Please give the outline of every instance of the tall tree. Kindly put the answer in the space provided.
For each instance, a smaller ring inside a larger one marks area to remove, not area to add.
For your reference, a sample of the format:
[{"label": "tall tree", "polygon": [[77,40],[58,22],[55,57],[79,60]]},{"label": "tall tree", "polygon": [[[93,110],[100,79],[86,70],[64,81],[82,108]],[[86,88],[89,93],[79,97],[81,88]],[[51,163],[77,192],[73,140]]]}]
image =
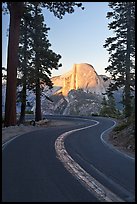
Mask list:
[{"label": "tall tree", "polygon": [[51,45],[48,40],[47,37],[47,33],[49,29],[49,28],[46,27],[46,24],[44,24],[44,18],[40,7],[38,2],[34,2],[33,5],[32,11],[34,15],[31,23],[32,25],[32,37],[33,41],[32,46],[32,52],[33,52],[31,64],[31,72],[33,72],[33,78],[31,78],[30,82],[35,85],[36,99],[36,107],[35,120],[37,121],[41,120],[42,117],[41,112],[41,83],[45,82],[49,87],[52,87],[52,83],[50,79],[51,74],[51,70],[54,68],[57,69],[62,65],[58,63],[61,56],[55,53],[51,50],[49,49]]},{"label": "tall tree", "polygon": [[[5,10],[9,9],[10,13],[10,19],[9,36],[8,51],[7,70],[7,85],[6,94],[5,113],[5,126],[16,125],[16,84],[18,57],[19,34],[20,22],[22,16],[24,11],[24,6],[25,2],[6,2],[7,4],[7,8],[3,8]],[[49,9],[52,13],[53,11],[54,15],[61,19],[65,14],[66,13],[73,13],[74,11],[74,7],[77,6],[83,8],[81,3],[73,2],[39,2],[40,5]]]},{"label": "tall tree", "polygon": [[107,38],[105,42],[104,46],[109,52],[110,56],[109,60],[110,64],[107,68],[104,68],[112,75],[112,79],[116,82],[111,83],[109,90],[111,92],[118,89],[120,87],[124,87],[123,95],[123,99],[125,114],[126,117],[130,116],[131,112],[131,88],[134,84],[135,70],[134,72],[135,64],[135,2],[111,2],[110,1],[109,6],[113,11],[107,13],[107,17],[108,19],[112,18],[114,20],[108,24],[109,29],[114,31],[115,35],[115,36]]},{"label": "tall tree", "polygon": [[116,109],[116,105],[115,100],[113,95],[109,95],[107,100],[104,95],[104,97],[103,97],[101,105],[100,114],[100,115],[104,116],[117,117],[118,115],[118,110]]},{"label": "tall tree", "polygon": [[31,8],[27,6],[27,4],[26,3],[24,10],[23,18],[21,19],[20,30],[19,47],[19,54],[18,52],[19,64],[17,70],[18,75],[17,76],[19,75],[18,81],[18,85],[20,85],[22,86],[22,90],[19,92],[18,97],[20,98],[21,104],[21,111],[19,120],[19,124],[22,123],[24,123],[25,119],[26,100],[26,93],[29,81],[29,74],[28,76],[29,63],[31,58],[31,54],[30,45],[32,40],[31,37],[30,33],[32,28],[31,26],[31,22],[32,20],[30,10],[31,12]]},{"label": "tall tree", "polygon": [[18,52],[19,34],[20,22],[23,12],[23,2],[8,2],[7,4],[10,12],[10,20],[9,37],[8,50],[7,69],[7,77],[6,94],[5,113],[5,126],[14,125],[12,126],[16,125],[16,77],[17,73],[18,57]]},{"label": "tall tree", "polygon": [[83,8],[82,3],[76,2],[39,2],[42,7],[46,8],[56,16],[57,18],[62,19],[65,14],[68,13],[70,14],[74,12],[75,10],[75,8],[74,10],[75,6],[80,7],[83,11],[84,7]]}]

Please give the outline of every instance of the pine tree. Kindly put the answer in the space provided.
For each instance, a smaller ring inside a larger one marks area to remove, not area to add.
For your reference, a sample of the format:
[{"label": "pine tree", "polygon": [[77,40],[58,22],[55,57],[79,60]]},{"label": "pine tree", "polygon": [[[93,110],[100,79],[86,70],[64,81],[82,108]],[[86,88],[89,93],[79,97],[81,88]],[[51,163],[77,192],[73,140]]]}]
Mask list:
[{"label": "pine tree", "polygon": [[108,116],[108,104],[105,96],[104,95],[101,103],[101,107],[100,114],[102,116]]},{"label": "pine tree", "polygon": [[19,65],[17,69],[19,77],[17,86],[18,85],[22,86],[22,89],[20,93],[19,91],[18,97],[20,98],[21,104],[21,111],[19,120],[19,124],[22,123],[24,123],[25,119],[26,100],[26,96],[27,84],[29,84],[29,78],[28,71],[30,64],[29,64],[31,57],[31,55],[30,44],[32,40],[30,34],[31,28],[32,30],[31,23],[32,19],[31,14],[31,9],[26,3],[24,10],[23,18],[21,19],[20,30],[19,47],[19,51],[18,55],[19,61]]},{"label": "pine tree", "polygon": [[36,97],[36,105],[35,120],[38,121],[42,119],[41,110],[41,83],[46,83],[50,88],[52,87],[52,83],[50,79],[52,69],[57,69],[62,65],[58,63],[61,57],[60,55],[55,53],[51,50],[49,49],[51,45],[48,40],[47,37],[49,28],[46,27],[46,24],[44,24],[44,18],[40,7],[38,2],[34,2],[32,7],[32,11],[33,19],[31,22],[32,29],[31,36],[32,40],[31,49],[32,54],[31,57],[31,67],[29,76],[31,76],[32,77],[28,79],[31,85],[34,85],[35,89]]},{"label": "pine tree", "polygon": [[123,96],[124,100],[123,101],[125,109],[125,115],[126,117],[130,116],[131,112],[131,86],[134,86],[135,70],[134,72],[135,64],[135,2],[111,2],[110,1],[109,6],[113,11],[107,13],[107,17],[108,19],[112,18],[113,20],[114,21],[110,22],[108,26],[110,30],[114,30],[115,36],[107,38],[105,42],[104,46],[109,52],[110,56],[109,60],[110,64],[107,68],[104,69],[110,73],[115,82],[112,82],[109,88],[109,91],[112,92],[120,87],[124,87]]},{"label": "pine tree", "polygon": [[36,111],[35,116],[36,121],[41,120],[41,99],[40,101],[41,95],[41,83],[46,83],[50,88],[52,87],[52,83],[49,77],[51,76],[51,69],[55,68],[56,70],[60,66],[61,66],[58,62],[61,57],[61,56],[56,54],[51,50],[49,48],[51,45],[48,40],[47,37],[47,33],[49,29],[46,26],[43,22],[44,18],[38,3],[36,2],[34,3],[30,3],[26,4],[26,11],[21,22],[21,30],[19,56],[19,62],[18,72],[21,76],[19,80],[19,84],[23,86],[22,90],[19,96],[21,97],[21,112],[19,122],[19,124],[24,122],[25,117],[26,99],[26,88],[32,89],[32,87],[36,94]]},{"label": "pine tree", "polygon": [[74,12],[75,10],[75,8],[74,10],[75,6],[80,7],[83,11],[84,7],[83,8],[82,3],[74,2],[39,2],[40,6],[46,8],[56,16],[57,18],[62,19],[65,14],[68,13],[70,14]]},{"label": "pine tree", "polygon": [[108,98],[108,105],[111,118],[112,117],[116,117],[118,113],[118,110],[116,108],[116,104],[115,99],[113,95],[109,95]]},{"label": "pine tree", "polygon": [[23,12],[23,2],[7,2],[9,13],[10,11],[10,22],[9,35],[8,50],[7,69],[7,78],[6,93],[5,112],[5,126],[16,125],[16,78],[17,74],[18,58],[17,59],[18,54],[18,50],[19,34],[20,22]]},{"label": "pine tree", "polygon": [[100,115],[105,116],[114,117],[118,117],[118,115],[119,111],[116,109],[116,105],[115,100],[113,95],[108,95],[108,99],[107,100],[105,96],[103,97],[101,105],[102,105],[100,112]]},{"label": "pine tree", "polygon": [[[17,76],[18,56],[19,35],[20,21],[24,12],[24,7],[26,2],[4,2],[2,3],[7,3],[7,7],[3,7],[3,11],[5,12],[9,11],[10,13],[10,20],[9,37],[8,50],[7,71],[7,83],[6,94],[5,113],[5,126],[16,125],[16,91],[17,85],[16,87]],[[81,3],[73,2],[38,2],[41,6],[45,7],[55,14],[54,15],[61,19],[65,14],[66,13],[72,13],[75,11],[74,8],[75,6],[83,8]]]}]

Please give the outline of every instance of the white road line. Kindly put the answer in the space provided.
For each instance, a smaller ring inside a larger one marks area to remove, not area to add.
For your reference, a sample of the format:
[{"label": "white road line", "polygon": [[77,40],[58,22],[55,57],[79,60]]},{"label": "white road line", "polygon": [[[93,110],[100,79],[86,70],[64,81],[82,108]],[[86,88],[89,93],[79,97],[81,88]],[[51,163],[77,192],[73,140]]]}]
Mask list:
[{"label": "white road line", "polygon": [[16,136],[15,136],[2,144],[2,150],[4,150],[7,145],[13,140],[22,135],[18,135]]},{"label": "white road line", "polygon": [[[10,139],[9,139],[5,142],[2,144],[2,150],[4,150],[7,145],[17,138],[25,134],[27,134],[37,130],[39,130],[40,129],[36,129],[36,130],[31,130],[23,133],[17,134],[19,135],[14,136]],[[42,129],[44,128],[41,128],[40,131]]]},{"label": "white road line", "polygon": [[114,120],[110,119],[110,120],[114,122],[114,125],[107,129],[108,130],[103,131],[100,137],[102,142],[103,143],[108,147],[111,149],[113,149],[113,150],[118,152],[118,153],[123,155],[125,157],[130,159],[135,160],[135,158],[131,156],[130,156],[123,152],[119,150],[111,144],[109,143],[103,138],[105,134],[106,133],[114,127],[116,126],[116,122]]},{"label": "white road line", "polygon": [[95,124],[81,128],[72,130],[64,133],[57,138],[55,142],[55,148],[57,155],[58,159],[62,162],[66,169],[82,183],[90,192],[95,194],[95,195],[100,201],[105,202],[126,202],[120,198],[115,194],[105,187],[89,174],[77,163],[76,163],[68,153],[65,148],[64,143],[65,138],[69,135],[75,132],[90,128],[99,124],[99,122],[94,120],[91,120],[97,123]]}]

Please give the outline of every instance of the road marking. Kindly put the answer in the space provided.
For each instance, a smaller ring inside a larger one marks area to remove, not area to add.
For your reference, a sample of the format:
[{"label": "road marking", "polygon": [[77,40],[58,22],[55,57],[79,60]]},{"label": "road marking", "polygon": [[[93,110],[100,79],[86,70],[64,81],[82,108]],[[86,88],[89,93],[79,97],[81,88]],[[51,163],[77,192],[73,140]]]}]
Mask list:
[{"label": "road marking", "polygon": [[101,136],[100,136],[102,143],[103,143],[108,147],[111,149],[113,149],[113,150],[118,152],[118,153],[123,155],[125,157],[133,160],[134,162],[135,158],[133,157],[128,155],[122,151],[118,150],[117,148],[112,145],[114,144],[110,144],[110,143],[105,141],[105,139],[103,139],[103,137],[105,134],[107,132],[112,129],[112,128],[116,126],[116,122],[114,120],[110,119],[110,120],[114,122],[114,125],[102,132]]},{"label": "road marking", "polygon": [[120,198],[115,194],[105,187],[89,174],[77,163],[76,163],[68,153],[65,148],[64,143],[65,138],[69,135],[75,132],[90,128],[99,124],[99,122],[94,120],[91,121],[97,122],[95,124],[81,128],[72,130],[64,133],[62,134],[56,139],[55,144],[55,149],[57,154],[57,158],[61,161],[67,170],[80,181],[80,183],[84,185],[91,193],[94,193],[101,202],[126,202]]},{"label": "road marking", "polygon": [[22,135],[18,135],[16,136],[15,136],[2,144],[2,150],[4,150],[7,145],[13,140]]},{"label": "road marking", "polygon": [[[20,133],[19,134],[14,136],[10,139],[9,139],[2,144],[2,152],[4,150],[7,145],[17,138],[25,134],[35,131],[39,130],[39,129],[37,129],[33,130],[35,129],[27,131],[26,132]],[[44,128],[41,128],[40,131],[42,129]]]},{"label": "road marking", "polygon": [[[66,132],[59,136],[55,142],[55,147],[58,157],[63,163],[67,170],[75,176],[89,191],[93,193],[94,192],[100,201],[104,202],[126,202],[120,198],[105,187],[90,175],[78,164],[73,160],[67,152],[64,146],[64,139],[69,135],[75,132],[90,128],[99,124],[99,122],[95,120],[79,118],[74,118],[77,120],[81,119],[84,120],[97,122],[95,124],[88,126],[82,128],[76,129]],[[13,140],[22,135],[27,133],[23,133],[23,134],[15,136],[15,137],[2,144],[2,150],[4,150],[7,145]],[[113,124],[113,126],[104,131],[101,135],[102,141],[104,141],[104,143],[107,144],[104,140],[103,138],[103,134],[105,133],[114,126]]]}]

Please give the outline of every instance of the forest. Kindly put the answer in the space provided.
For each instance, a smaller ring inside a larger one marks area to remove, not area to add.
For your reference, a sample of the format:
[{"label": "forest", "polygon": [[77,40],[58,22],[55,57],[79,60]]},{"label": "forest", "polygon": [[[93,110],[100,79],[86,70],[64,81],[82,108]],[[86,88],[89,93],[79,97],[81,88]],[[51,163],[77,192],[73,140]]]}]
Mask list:
[{"label": "forest", "polygon": [[[42,9],[47,9],[54,14],[55,17],[62,19],[65,14],[75,12],[75,7],[78,7],[84,10],[82,3],[74,2],[3,2],[3,12],[11,14],[10,15],[9,40],[8,47],[7,68],[3,68],[7,71],[6,78],[6,96],[5,109],[4,126],[15,126],[13,125],[24,123],[25,119],[26,99],[26,89],[34,90],[36,97],[36,105],[35,120],[38,121],[42,119],[41,108],[41,94],[42,88],[41,84],[45,82],[51,89],[53,85],[50,79],[51,75],[53,69],[57,69],[62,66],[59,61],[62,57],[59,53],[55,53],[50,47],[52,42],[49,42],[48,37],[48,31],[51,29],[45,24]],[[109,10],[106,17],[112,21],[108,25],[108,29],[114,32],[116,36],[109,37],[105,40],[104,47],[108,51],[109,55],[108,65],[105,69],[111,76],[115,83],[111,83],[107,93],[109,97],[113,96],[113,92],[121,87],[124,87],[123,92],[123,97],[122,101],[124,108],[122,117],[130,121],[132,117],[134,123],[135,111],[135,98],[134,94],[135,88],[135,2],[108,2]],[[21,111],[19,121],[17,121],[16,114],[16,101],[21,100]],[[22,90],[17,94],[16,90],[18,85],[22,86]],[[108,109],[105,110],[106,106],[102,111],[108,111]]]}]

